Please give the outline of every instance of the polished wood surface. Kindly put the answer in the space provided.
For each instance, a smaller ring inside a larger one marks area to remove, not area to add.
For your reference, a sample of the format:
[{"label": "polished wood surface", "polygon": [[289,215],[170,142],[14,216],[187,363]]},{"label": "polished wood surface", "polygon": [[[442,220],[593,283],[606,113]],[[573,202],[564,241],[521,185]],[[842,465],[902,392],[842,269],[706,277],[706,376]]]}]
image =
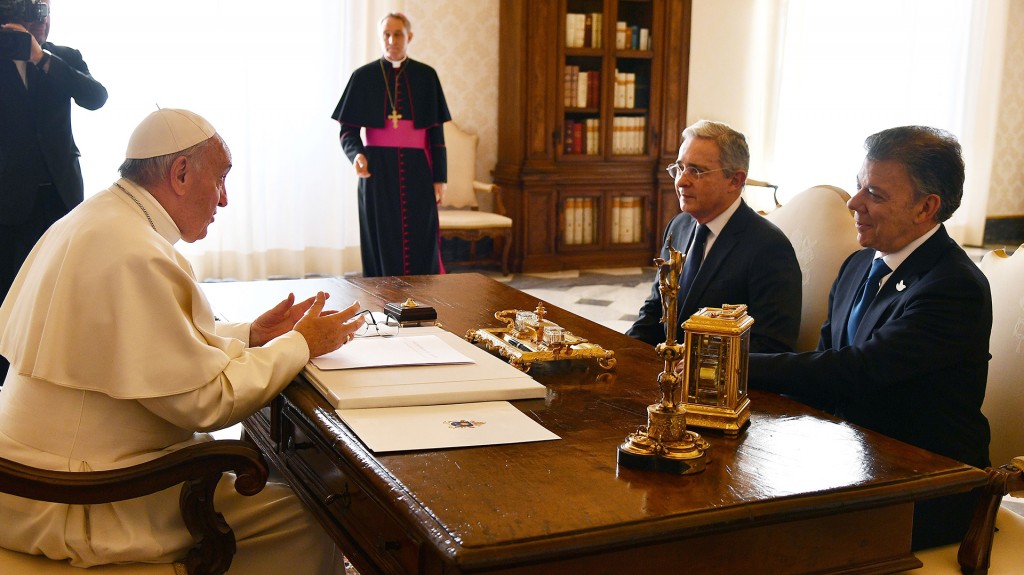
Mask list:
[{"label": "polished wood surface", "polygon": [[[307,383],[297,380],[273,406],[246,424],[362,573],[624,573],[650,569],[682,569],[701,573],[892,572],[918,565],[909,551],[913,501],[967,490],[984,484],[984,472],[851,425],[777,395],[752,391],[751,426],[736,438],[704,433],[712,445],[712,461],[702,474],[681,476],[616,467],[616,449],[629,433],[646,423],[645,408],[658,399],[656,376],[662,370],[652,347],[545,303],[550,320],[615,352],[618,364],[610,373],[587,361],[534,366],[530,373],[549,388],[547,398],[514,402],[519,409],[561,437],[561,441],[374,455],[341,422],[330,405]],[[355,298],[370,309],[410,297],[437,308],[439,321],[452,333],[499,325],[492,313],[504,309],[533,309],[537,299],[476,273],[459,275],[361,279],[339,282],[330,301],[343,305]]]}]

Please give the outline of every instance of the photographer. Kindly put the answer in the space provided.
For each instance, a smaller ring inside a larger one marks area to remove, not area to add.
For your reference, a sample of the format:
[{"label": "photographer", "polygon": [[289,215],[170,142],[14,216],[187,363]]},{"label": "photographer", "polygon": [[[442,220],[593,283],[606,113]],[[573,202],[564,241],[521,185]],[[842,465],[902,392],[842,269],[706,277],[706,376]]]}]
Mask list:
[{"label": "photographer", "polygon": [[[107,90],[92,77],[80,53],[76,50],[46,42],[50,27],[49,0],[0,0],[0,22],[3,27],[0,57],[0,299],[6,297],[15,276],[33,246],[50,225],[82,202],[84,185],[78,158],[80,154],[72,135],[70,100],[86,109],[95,110],[103,106],[107,98]],[[0,386],[7,371],[8,363],[0,357]],[[29,46],[27,60],[23,51],[11,49],[14,45]]]}]

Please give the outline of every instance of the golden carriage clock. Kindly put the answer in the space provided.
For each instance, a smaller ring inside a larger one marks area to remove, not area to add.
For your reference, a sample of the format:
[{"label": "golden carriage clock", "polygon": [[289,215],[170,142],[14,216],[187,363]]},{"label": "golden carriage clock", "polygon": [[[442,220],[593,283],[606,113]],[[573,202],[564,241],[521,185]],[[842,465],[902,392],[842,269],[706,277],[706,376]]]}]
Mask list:
[{"label": "golden carriage clock", "polygon": [[722,430],[727,435],[737,435],[749,421],[750,407],[747,385],[747,372],[750,344],[750,330],[754,320],[746,313],[747,305],[726,305],[721,308],[703,308],[683,323],[685,355],[682,402],[687,412],[687,421],[690,426]]}]

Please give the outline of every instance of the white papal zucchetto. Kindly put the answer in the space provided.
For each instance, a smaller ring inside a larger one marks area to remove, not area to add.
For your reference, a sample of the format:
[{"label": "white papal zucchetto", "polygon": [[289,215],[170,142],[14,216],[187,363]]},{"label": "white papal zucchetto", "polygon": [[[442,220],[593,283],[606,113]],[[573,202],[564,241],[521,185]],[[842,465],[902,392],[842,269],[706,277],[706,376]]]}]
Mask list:
[{"label": "white papal zucchetto", "polygon": [[182,151],[207,140],[215,135],[216,131],[206,119],[192,112],[181,109],[164,108],[150,114],[136,127],[129,140],[126,152],[126,159],[144,159],[167,155]]}]

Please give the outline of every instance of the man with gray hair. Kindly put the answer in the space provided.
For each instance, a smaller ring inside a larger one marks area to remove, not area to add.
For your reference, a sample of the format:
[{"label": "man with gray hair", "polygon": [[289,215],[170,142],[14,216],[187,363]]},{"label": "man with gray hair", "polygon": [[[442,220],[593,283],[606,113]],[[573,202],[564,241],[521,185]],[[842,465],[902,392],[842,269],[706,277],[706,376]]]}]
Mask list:
[{"label": "man with gray hair", "polygon": [[[0,351],[11,363],[0,399],[0,457],[39,468],[66,471],[95,471],[127,467],[211,438],[204,433],[233,425],[260,409],[289,384],[310,358],[338,349],[362,324],[357,302],[336,313],[324,311],[325,293],[296,304],[293,294],[250,324],[218,323],[186,260],[173,246],[180,238],[190,243],[204,237],[218,207],[227,207],[225,179],[233,163],[225,141],[204,118],[186,110],[162,109],[146,117],[130,137],[121,179],[75,208],[50,228],[28,256],[0,310]],[[178,489],[172,488],[147,497],[100,505],[63,505],[0,495],[0,547],[67,561],[80,567],[120,562],[170,563],[182,559],[194,542],[178,514]],[[232,573],[338,573],[344,568],[340,553],[287,486],[270,482],[256,497],[241,497],[230,481],[219,482],[214,502],[235,533],[237,544]]]},{"label": "man with gray hair", "polygon": [[[802,298],[802,277],[793,247],[784,234],[773,224],[755,212],[740,197],[746,180],[750,154],[744,136],[723,123],[700,120],[684,130],[677,160],[666,168],[673,180],[682,213],[673,218],[666,229],[662,259],[669,260],[669,245],[687,256],[680,275],[676,318],[669,318],[678,326],[703,307],[721,307],[725,304],[745,304],[755,321],[751,336],[751,349],[755,351],[790,351],[794,348],[799,329]],[[665,329],[661,322],[663,308],[657,279],[651,294],[641,307],[638,318],[626,334],[654,345],[665,340]]]},{"label": "man with gray hair", "polygon": [[[749,386],[797,396],[853,423],[979,468],[989,466],[989,425],[981,410],[985,394],[993,313],[989,284],[979,268],[947,233],[943,224],[961,204],[965,171],[960,144],[949,132],[923,126],[904,126],[881,131],[867,138],[865,158],[856,179],[856,192],[847,203],[854,212],[858,241],[866,249],[853,253],[842,265],[830,293],[827,319],[822,327],[816,352],[750,355]],[[977,497],[970,493],[916,503],[912,547],[918,549],[960,541],[967,529]]]}]

